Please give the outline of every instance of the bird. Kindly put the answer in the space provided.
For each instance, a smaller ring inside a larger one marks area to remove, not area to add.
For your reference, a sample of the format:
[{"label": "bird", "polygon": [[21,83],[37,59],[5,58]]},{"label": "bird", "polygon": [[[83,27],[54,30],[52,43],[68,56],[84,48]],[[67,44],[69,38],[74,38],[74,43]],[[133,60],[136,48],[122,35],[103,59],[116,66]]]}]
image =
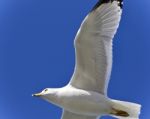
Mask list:
[{"label": "bird", "polygon": [[59,88],[47,88],[43,90],[43,91],[39,93],[33,94],[33,96],[42,98],[46,101],[62,108],[63,111],[61,119],[98,119],[102,117],[108,115],[120,119],[139,119],[141,109],[141,105],[136,103],[112,99],[108,97],[107,92],[109,81],[111,76],[112,64],[112,60],[113,52],[112,54],[113,40],[119,26],[121,18],[123,7],[123,0],[99,0],[95,6],[90,10],[88,14],[83,21],[76,35],[74,42],[76,58],[74,72],[71,78],[69,83],[63,87]]}]

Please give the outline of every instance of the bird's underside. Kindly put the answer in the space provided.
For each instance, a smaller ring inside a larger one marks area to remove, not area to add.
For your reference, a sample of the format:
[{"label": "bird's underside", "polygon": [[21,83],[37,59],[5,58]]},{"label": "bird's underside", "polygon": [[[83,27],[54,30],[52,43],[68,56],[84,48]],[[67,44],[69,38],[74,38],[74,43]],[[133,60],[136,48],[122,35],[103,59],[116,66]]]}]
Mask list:
[{"label": "bird's underside", "polygon": [[94,116],[89,116],[81,115],[69,112],[70,111],[64,111],[62,117],[62,119],[97,119],[101,117],[99,116],[100,117]]}]

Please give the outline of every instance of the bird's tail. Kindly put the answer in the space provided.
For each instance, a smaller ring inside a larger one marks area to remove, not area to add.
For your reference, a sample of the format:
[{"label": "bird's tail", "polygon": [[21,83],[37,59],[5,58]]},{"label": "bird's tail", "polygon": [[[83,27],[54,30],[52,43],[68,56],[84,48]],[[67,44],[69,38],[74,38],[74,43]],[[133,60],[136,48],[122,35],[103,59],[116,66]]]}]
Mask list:
[{"label": "bird's tail", "polygon": [[119,119],[139,119],[140,112],[141,108],[141,105],[139,104],[122,101],[116,100],[111,100],[113,109],[112,108],[111,116],[115,117]]}]

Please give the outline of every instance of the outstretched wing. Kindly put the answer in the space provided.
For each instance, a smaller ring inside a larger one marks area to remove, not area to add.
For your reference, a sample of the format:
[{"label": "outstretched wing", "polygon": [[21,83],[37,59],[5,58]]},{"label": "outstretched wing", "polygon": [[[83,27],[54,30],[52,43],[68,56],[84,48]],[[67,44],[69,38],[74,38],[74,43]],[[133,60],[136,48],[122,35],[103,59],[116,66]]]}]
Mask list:
[{"label": "outstretched wing", "polygon": [[62,115],[62,118],[60,119],[99,119],[97,117],[93,116],[88,116],[80,115],[69,112],[65,110],[64,111]]},{"label": "outstretched wing", "polygon": [[106,95],[107,88],[111,72],[112,62],[112,40],[116,32],[119,25],[120,20],[122,11],[121,7],[122,3],[120,2],[123,0],[101,0],[103,1],[99,2],[87,16],[81,25],[80,29],[79,30],[75,39],[76,62],[75,70],[72,78],[69,84],[75,87],[86,90],[90,90],[98,92]]}]

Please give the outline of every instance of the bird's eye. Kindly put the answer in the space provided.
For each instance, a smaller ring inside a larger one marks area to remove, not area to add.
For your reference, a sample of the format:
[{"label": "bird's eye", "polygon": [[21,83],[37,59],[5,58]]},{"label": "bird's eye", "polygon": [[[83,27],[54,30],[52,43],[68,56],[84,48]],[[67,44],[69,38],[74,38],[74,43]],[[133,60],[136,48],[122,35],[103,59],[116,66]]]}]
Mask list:
[{"label": "bird's eye", "polygon": [[48,89],[43,90],[46,92]]}]

